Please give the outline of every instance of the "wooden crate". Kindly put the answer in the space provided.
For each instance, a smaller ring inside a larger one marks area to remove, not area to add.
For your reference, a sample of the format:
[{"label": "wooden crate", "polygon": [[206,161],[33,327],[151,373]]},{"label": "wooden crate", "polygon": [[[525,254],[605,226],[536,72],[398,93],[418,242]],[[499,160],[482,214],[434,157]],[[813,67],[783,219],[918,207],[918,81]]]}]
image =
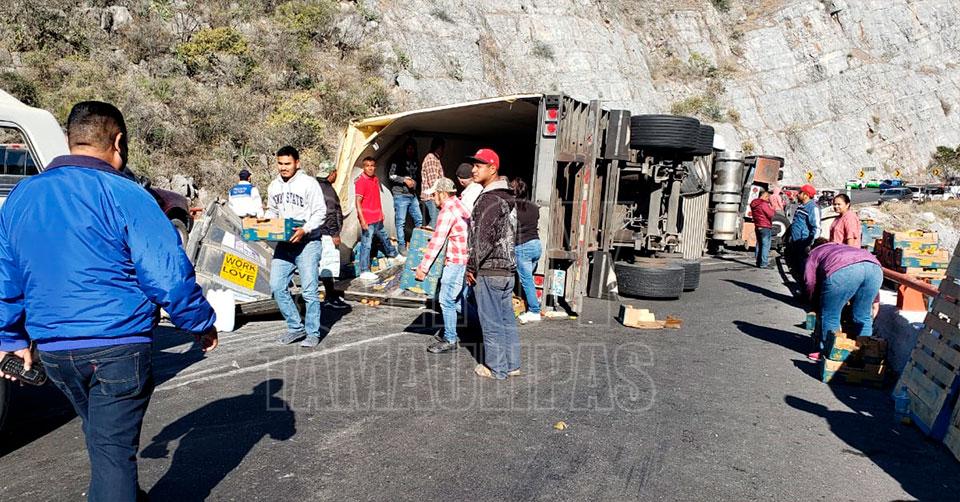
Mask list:
[{"label": "wooden crate", "polygon": [[919,334],[917,343],[900,379],[900,386],[905,386],[910,396],[910,411],[914,421],[925,433],[937,439],[943,438],[949,422],[960,381],[960,329],[958,325],[960,306],[938,296],[926,318],[924,327]]}]

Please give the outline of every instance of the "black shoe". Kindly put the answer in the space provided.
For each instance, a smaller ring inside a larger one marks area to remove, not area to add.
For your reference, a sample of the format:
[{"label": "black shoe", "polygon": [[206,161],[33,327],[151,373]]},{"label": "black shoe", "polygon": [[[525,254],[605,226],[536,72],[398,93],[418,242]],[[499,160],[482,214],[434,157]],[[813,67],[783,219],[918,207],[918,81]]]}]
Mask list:
[{"label": "black shoe", "polygon": [[436,354],[446,353],[454,351],[458,349],[458,342],[450,343],[444,340],[445,341],[437,342],[428,346],[427,351],[431,353]]},{"label": "black shoe", "polygon": [[336,297],[336,298],[326,301],[325,304],[328,307],[335,309],[346,309],[351,307],[340,297]]}]

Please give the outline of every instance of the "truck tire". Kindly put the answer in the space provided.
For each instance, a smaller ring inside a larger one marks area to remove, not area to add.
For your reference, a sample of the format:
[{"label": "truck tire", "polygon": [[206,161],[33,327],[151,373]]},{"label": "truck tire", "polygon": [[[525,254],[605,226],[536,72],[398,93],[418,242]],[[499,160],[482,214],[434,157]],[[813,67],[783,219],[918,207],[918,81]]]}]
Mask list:
[{"label": "truck tire", "polygon": [[658,260],[668,260],[681,266],[684,271],[684,281],[683,292],[695,291],[699,287],[700,281],[701,265],[701,261],[697,259],[684,259],[681,253],[661,253],[659,257],[654,259],[648,258],[643,258],[636,260],[654,263]]},{"label": "truck tire", "polygon": [[638,115],[631,117],[630,138],[630,147],[634,149],[659,150],[675,150],[689,153],[696,148],[700,132],[700,122],[695,118],[670,115]]},{"label": "truck tire", "polygon": [[680,265],[667,260],[656,260],[656,263],[644,260],[637,263],[618,262],[614,264],[619,293],[626,296],[650,298],[676,299],[680,297],[684,286],[684,268]]},{"label": "truck tire", "polygon": [[791,223],[785,214],[779,212],[774,215],[772,222],[772,240],[783,242],[786,234],[790,227]]},{"label": "truck tire", "polygon": [[187,224],[181,220],[177,219],[172,219],[170,220],[181,239],[182,246],[186,247],[189,234],[187,230]]},{"label": "truck tire", "polygon": [[684,259],[680,263],[684,270],[684,280],[683,291],[688,292],[696,290],[699,286],[700,282],[701,264],[700,260],[688,260]]},{"label": "truck tire", "polygon": [[696,147],[692,152],[694,155],[703,156],[709,155],[713,153],[713,144],[715,132],[714,127],[707,125],[701,125],[698,132]]}]

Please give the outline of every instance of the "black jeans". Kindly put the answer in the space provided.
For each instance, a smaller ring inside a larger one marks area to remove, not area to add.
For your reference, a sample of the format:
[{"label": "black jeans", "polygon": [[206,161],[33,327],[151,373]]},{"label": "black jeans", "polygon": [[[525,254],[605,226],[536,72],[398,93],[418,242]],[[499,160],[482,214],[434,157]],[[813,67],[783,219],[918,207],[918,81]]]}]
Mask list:
[{"label": "black jeans", "polygon": [[133,501],[137,499],[138,477],[136,460],[142,423],[153,389],[151,354],[151,344],[142,343],[85,349],[45,352],[39,354],[51,381],[68,397],[82,421],[91,470],[88,500],[96,502],[105,501]]}]

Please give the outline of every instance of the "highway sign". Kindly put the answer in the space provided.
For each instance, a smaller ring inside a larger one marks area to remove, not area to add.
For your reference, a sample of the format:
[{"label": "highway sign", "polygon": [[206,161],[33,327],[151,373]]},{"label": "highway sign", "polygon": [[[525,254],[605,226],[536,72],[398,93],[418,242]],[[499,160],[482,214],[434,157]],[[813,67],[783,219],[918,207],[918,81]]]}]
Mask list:
[{"label": "highway sign", "polygon": [[807,171],[805,174],[805,178],[808,182],[812,181],[814,177],[814,173],[811,171]]},{"label": "highway sign", "polygon": [[900,178],[902,175],[902,173],[900,169],[896,169],[893,174],[895,176],[893,177]]},{"label": "highway sign", "polygon": [[865,177],[866,173],[862,168],[858,173],[857,176],[858,178],[862,178],[861,179]]}]

